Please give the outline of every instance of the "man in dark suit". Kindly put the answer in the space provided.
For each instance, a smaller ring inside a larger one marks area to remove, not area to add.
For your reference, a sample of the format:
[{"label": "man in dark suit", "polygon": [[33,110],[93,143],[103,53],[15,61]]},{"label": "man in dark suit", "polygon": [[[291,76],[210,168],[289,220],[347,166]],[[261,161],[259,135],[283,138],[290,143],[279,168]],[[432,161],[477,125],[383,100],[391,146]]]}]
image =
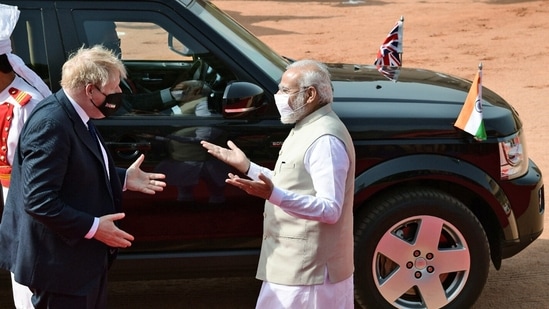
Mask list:
[{"label": "man in dark suit", "polygon": [[23,127],[14,160],[10,189],[0,225],[0,266],[14,273],[16,281],[29,287],[33,292],[32,302],[36,309],[47,308],[106,308],[106,287],[107,271],[119,248],[129,247],[134,238],[128,233],[118,228],[116,222],[124,218],[121,208],[123,188],[150,194],[164,190],[164,174],[148,173],[141,170],[142,156],[127,169],[116,168],[100,137],[94,130],[90,118],[99,119],[112,114],[120,103],[120,79],[125,77],[126,71],[119,59],[110,51],[98,46],[88,49],[81,49],[71,56],[62,69],[61,90],[43,100],[36,108]]}]

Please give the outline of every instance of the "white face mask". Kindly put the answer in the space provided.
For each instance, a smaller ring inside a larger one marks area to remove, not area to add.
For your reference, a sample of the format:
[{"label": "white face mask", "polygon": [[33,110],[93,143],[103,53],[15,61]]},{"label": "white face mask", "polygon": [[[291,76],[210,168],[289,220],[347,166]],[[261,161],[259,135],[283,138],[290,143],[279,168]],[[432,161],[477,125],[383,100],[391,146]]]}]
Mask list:
[{"label": "white face mask", "polygon": [[[307,98],[303,94],[304,90],[303,90],[293,94],[274,94],[275,102],[281,116],[281,122],[285,124],[291,124],[295,123],[304,117],[305,117],[307,112],[305,108],[308,103],[310,102],[306,102]],[[292,103],[298,107],[294,109],[289,105],[289,100],[292,95],[297,95]]]},{"label": "white face mask", "polygon": [[281,122],[284,123],[295,123],[295,120],[293,116],[294,112],[294,110],[290,107],[289,102],[290,95],[288,94],[276,94],[274,95],[275,101],[275,103],[279,112],[281,116]]}]

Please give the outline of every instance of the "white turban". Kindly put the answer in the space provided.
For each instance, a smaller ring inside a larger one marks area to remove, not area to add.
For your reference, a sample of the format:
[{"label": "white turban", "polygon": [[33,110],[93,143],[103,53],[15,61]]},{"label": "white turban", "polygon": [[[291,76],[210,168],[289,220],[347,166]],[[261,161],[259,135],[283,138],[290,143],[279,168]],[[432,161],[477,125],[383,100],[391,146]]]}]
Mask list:
[{"label": "white turban", "polygon": [[16,55],[11,53],[12,50],[11,45],[10,37],[17,23],[20,13],[17,7],[3,4],[0,4],[0,55],[5,53],[15,73],[24,79],[41,93],[45,97],[49,96],[51,92],[47,85],[44,82],[36,73],[26,66],[22,59]]}]

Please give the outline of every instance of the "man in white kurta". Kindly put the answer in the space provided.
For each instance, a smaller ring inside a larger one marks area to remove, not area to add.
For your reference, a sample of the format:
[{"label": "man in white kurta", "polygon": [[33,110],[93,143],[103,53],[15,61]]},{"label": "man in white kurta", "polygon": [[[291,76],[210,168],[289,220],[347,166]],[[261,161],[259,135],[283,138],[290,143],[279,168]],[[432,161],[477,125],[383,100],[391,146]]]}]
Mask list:
[{"label": "man in white kurta", "polygon": [[268,170],[249,161],[243,152],[229,140],[227,149],[206,142],[202,143],[209,153],[246,174],[251,180],[229,174],[228,182],[252,194],[266,199],[262,248],[256,277],[264,282],[255,308],[327,308],[354,308],[353,291],[353,220],[352,216],[354,185],[355,155],[351,137],[342,122],[331,109],[332,95],[330,76],[325,66],[315,61],[305,60],[292,63],[282,77],[275,99],[283,123],[296,123],[282,146],[274,170]]}]

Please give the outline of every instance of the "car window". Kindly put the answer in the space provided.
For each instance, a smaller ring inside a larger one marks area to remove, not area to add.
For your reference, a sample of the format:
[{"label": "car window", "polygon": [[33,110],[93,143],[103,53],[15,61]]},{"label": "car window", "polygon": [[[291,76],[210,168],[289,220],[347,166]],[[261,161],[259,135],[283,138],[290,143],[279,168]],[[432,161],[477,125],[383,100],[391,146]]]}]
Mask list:
[{"label": "car window", "polygon": [[26,65],[38,74],[51,89],[51,83],[49,78],[49,74],[43,24],[41,12],[40,10],[22,10],[17,24],[11,37],[12,41],[12,52],[20,57],[24,61]]},{"label": "car window", "polygon": [[[110,49],[114,50],[120,57],[124,61],[149,60],[153,61],[166,60],[172,60],[193,61],[193,52],[188,48],[184,46],[182,42],[170,36],[168,32],[157,24],[149,22],[129,22],[97,20],[88,20],[84,22],[84,27],[89,45],[101,44]],[[168,44],[169,39],[171,44],[177,46],[177,50],[173,52],[167,52]]]},{"label": "car window", "polygon": [[90,46],[100,44],[114,51],[123,61],[128,71],[128,78],[122,81],[121,88],[127,95],[122,108],[118,116],[148,115],[201,117],[220,116],[220,98],[227,83],[236,79],[231,69],[206,49],[184,35],[174,35],[157,23],[144,20],[135,21],[119,20],[101,20],[87,19],[82,22],[85,37],[84,41]]}]

